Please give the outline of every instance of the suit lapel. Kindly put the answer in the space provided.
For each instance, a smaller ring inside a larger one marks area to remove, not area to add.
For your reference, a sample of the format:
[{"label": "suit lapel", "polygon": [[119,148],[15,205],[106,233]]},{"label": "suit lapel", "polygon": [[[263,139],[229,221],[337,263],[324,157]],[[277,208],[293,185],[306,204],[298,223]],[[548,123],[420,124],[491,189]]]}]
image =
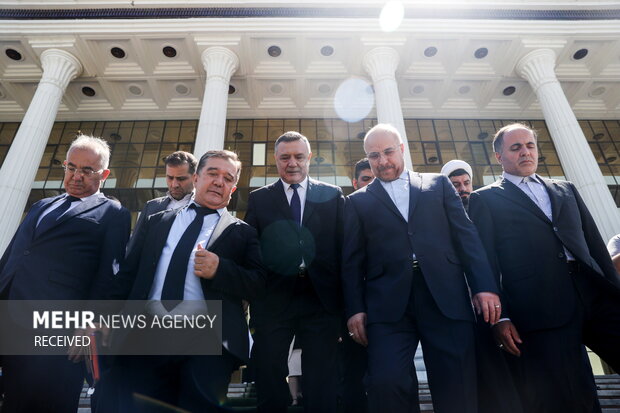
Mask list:
[{"label": "suit lapel", "polygon": [[276,207],[280,210],[281,214],[288,220],[292,220],[292,213],[287,199],[284,190],[284,186],[281,180],[279,178],[270,188],[271,193]]},{"label": "suit lapel", "polygon": [[177,216],[184,208],[181,208],[177,210],[170,210],[162,214],[160,222],[155,227],[154,241],[155,243],[153,250],[155,253],[155,257],[154,262],[158,262],[165,245],[172,226]]},{"label": "suit lapel", "polygon": [[549,196],[551,205],[552,215],[553,222],[558,222],[559,213],[563,204],[562,199],[564,197],[559,196],[558,192],[557,187],[551,180],[540,177],[541,176],[536,175],[544,185],[547,192]]},{"label": "suit lapel", "polygon": [[64,196],[64,194],[49,199],[45,202],[41,203],[38,207],[38,210],[33,210],[32,213],[27,215],[27,219],[30,215],[32,217],[30,221],[26,225],[28,229],[29,233],[29,239],[32,240],[36,229],[37,223],[41,215],[49,206],[60,198]]},{"label": "suit lapel", "polygon": [[313,214],[315,205],[311,200],[315,198],[313,198],[313,193],[316,189],[316,183],[312,180],[308,178],[308,187],[306,192],[305,203],[303,207],[304,210],[302,220],[302,224],[307,223],[311,215]]},{"label": "suit lapel", "polygon": [[544,221],[548,223],[550,222],[548,218],[540,208],[518,187],[508,180],[503,177],[496,187],[501,189],[498,193],[499,195],[509,199],[513,202],[517,203]]},{"label": "suit lapel", "polygon": [[[379,179],[375,179],[372,183],[367,186],[367,191],[377,198],[393,213],[399,218],[405,221],[405,220],[396,206],[384,188]],[[410,196],[411,199],[411,193]]]},{"label": "suit lapel", "polygon": [[408,171],[409,175],[409,186],[410,184],[409,192],[409,199],[408,222],[411,227],[413,221],[412,216],[421,192],[422,180],[420,175],[411,171]]},{"label": "suit lapel", "polygon": [[220,217],[218,222],[216,225],[208,242],[206,249],[213,250],[214,245],[221,237],[224,232],[228,227],[236,222],[230,213],[226,209]]},{"label": "suit lapel", "polygon": [[71,218],[97,207],[105,202],[107,202],[107,198],[101,193],[96,197],[90,198],[83,200],[77,205],[75,207],[68,211],[57,220],[57,225]]}]

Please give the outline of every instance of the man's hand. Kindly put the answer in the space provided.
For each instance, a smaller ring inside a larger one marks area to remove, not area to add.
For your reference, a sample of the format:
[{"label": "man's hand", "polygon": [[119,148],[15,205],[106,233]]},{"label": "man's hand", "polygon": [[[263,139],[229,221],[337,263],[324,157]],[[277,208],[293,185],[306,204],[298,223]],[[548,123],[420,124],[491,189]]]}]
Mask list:
[{"label": "man's hand", "polygon": [[365,328],[367,317],[366,313],[360,312],[350,317],[347,323],[348,331],[351,338],[356,342],[364,346],[368,346],[368,342],[366,334],[366,328]]},{"label": "man's hand", "polygon": [[219,263],[219,257],[215,254],[209,251],[204,249],[199,243],[197,249],[194,260],[194,274],[199,277],[207,279],[211,279],[215,276]]},{"label": "man's hand", "polygon": [[492,327],[492,331],[496,342],[499,343],[499,347],[505,351],[513,355],[518,357],[521,353],[517,345],[523,343],[516,328],[510,320],[506,320],[497,324]]},{"label": "man's hand", "polygon": [[475,310],[478,315],[482,314],[485,322],[487,322],[493,325],[499,321],[501,314],[501,303],[499,298],[496,294],[488,292],[480,292],[473,297],[472,300]]}]

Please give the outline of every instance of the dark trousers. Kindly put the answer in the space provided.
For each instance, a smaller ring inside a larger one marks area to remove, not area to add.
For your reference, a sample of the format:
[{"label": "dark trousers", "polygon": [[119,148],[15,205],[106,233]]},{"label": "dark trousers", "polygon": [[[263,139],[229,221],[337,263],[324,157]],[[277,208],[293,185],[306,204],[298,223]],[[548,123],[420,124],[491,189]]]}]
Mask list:
[{"label": "dark trousers", "polygon": [[368,410],[366,392],[364,385],[364,379],[367,369],[367,352],[365,347],[357,343],[348,335],[348,331],[345,323],[340,346],[340,357],[342,382],[341,389],[341,399],[342,409],[344,413],[366,413]]},{"label": "dark trousers", "polygon": [[478,386],[478,395],[479,413],[526,413],[522,407],[520,397],[505,358],[504,351],[499,348],[493,337],[490,325],[480,318],[476,324],[476,351]]},{"label": "dark trousers", "polygon": [[211,413],[227,411],[223,408],[232,372],[239,366],[239,360],[224,349],[222,355],[166,356],[119,356],[108,376],[102,379],[101,387],[102,392],[97,411],[103,413],[119,412],[124,413],[139,413],[173,411],[172,407],[178,407],[191,412],[206,412]]},{"label": "dark trousers", "polygon": [[435,303],[420,270],[413,270],[413,283],[407,311],[402,319],[393,323],[374,323],[367,326],[368,342],[368,397],[369,411],[373,413],[402,413],[419,412],[418,385],[414,363],[414,358],[418,342],[421,342],[435,413],[477,413],[475,352],[474,345],[474,328],[472,322],[449,319],[443,315]]},{"label": "dark trousers", "polygon": [[277,314],[268,314],[258,311],[252,312],[254,333],[253,361],[256,371],[256,380],[259,412],[272,413],[285,412],[290,401],[286,378],[288,374],[287,362],[290,345],[294,335],[302,351],[301,359],[302,365],[302,389],[304,397],[304,408],[305,412],[327,413],[336,411],[337,402],[337,380],[338,374],[337,343],[340,331],[340,316],[326,312],[307,280],[301,280],[307,285],[301,285],[284,311]]},{"label": "dark trousers", "polygon": [[84,381],[84,362],[74,363],[68,360],[66,356],[3,356],[3,374],[5,386],[5,400],[2,407],[2,413],[30,413],[34,412],[49,413],[56,413],[77,412],[79,397]]}]

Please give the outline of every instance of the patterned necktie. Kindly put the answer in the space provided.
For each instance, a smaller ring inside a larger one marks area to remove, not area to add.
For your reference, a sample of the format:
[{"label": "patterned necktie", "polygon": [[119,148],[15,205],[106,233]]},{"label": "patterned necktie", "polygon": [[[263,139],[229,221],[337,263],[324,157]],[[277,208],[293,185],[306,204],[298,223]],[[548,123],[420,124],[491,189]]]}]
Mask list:
[{"label": "patterned necktie", "polygon": [[290,202],[290,206],[294,222],[295,221],[299,225],[301,225],[301,204],[299,195],[297,190],[300,186],[299,182],[291,185],[290,186],[294,191]]},{"label": "patterned necktie", "polygon": [[185,281],[189,259],[194,248],[198,237],[201,231],[205,216],[210,214],[217,213],[217,211],[206,207],[200,207],[193,203],[188,207],[195,209],[196,215],[194,219],[186,229],[176,246],[170,260],[162,290],[161,299],[165,308],[169,311],[178,305],[183,300]]},{"label": "patterned necktie", "polygon": [[35,230],[35,238],[40,236],[41,234],[49,229],[55,225],[57,220],[68,210],[72,203],[81,199],[68,195],[63,199],[63,203],[43,217],[37,226]]}]

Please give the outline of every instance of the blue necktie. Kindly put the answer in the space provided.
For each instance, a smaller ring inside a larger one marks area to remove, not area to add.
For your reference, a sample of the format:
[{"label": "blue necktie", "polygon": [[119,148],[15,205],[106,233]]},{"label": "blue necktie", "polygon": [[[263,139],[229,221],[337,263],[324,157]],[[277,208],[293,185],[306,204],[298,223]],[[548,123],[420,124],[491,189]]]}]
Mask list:
[{"label": "blue necktie", "polygon": [[189,259],[196,243],[197,239],[200,234],[205,216],[214,213],[218,211],[205,207],[200,207],[193,203],[188,207],[195,209],[196,215],[194,219],[186,229],[176,246],[169,263],[161,295],[161,299],[165,308],[169,311],[178,305],[183,300],[185,281]]},{"label": "blue necktie", "polygon": [[72,197],[74,196],[67,195],[63,200],[62,204],[61,204],[56,208],[43,217],[37,226],[35,230],[35,238],[39,236],[46,231],[55,225],[57,220],[66,212],[74,201],[80,200],[80,198]]},{"label": "blue necktie", "polygon": [[293,220],[299,225],[301,225],[301,203],[299,195],[297,190],[300,186],[300,184],[296,183],[290,185],[294,192],[291,199],[290,206],[292,214]]}]

